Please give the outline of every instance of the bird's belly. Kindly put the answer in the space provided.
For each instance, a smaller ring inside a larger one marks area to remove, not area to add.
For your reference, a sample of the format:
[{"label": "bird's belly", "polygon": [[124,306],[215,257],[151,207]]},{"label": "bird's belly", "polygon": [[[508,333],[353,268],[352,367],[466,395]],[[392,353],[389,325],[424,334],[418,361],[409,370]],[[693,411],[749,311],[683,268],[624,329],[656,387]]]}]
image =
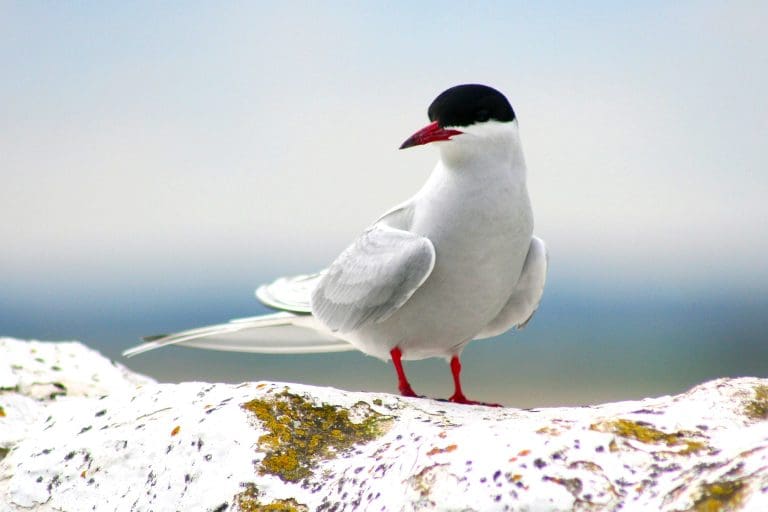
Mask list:
[{"label": "bird's belly", "polygon": [[475,221],[466,226],[454,226],[447,234],[431,234],[437,255],[435,266],[430,276],[406,303],[388,319],[361,327],[350,341],[364,352],[387,360],[389,351],[396,346],[402,350],[404,359],[420,359],[430,357],[449,357],[456,353],[494,318],[506,303],[519,277],[530,242],[532,227],[519,222],[496,222],[491,229],[479,227]]}]

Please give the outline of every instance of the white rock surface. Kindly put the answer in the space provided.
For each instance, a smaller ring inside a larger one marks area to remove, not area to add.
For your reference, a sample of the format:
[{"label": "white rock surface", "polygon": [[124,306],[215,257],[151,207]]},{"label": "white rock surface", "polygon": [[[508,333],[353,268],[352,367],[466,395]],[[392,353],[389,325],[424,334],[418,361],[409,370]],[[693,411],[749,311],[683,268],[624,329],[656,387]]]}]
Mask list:
[{"label": "white rock surface", "polygon": [[[129,511],[386,510],[669,511],[768,510],[768,380],[752,378],[722,379],[704,384],[682,395],[587,407],[526,410],[459,405],[373,393],[355,393],[293,384],[247,383],[236,385],[197,383],[157,384],[111,363],[80,344],[29,343],[0,338],[0,375],[5,389],[0,396],[0,449],[0,485],[0,511]],[[44,384],[65,386],[66,396],[42,392]]]},{"label": "white rock surface", "polygon": [[138,385],[154,383],[152,379],[132,372],[123,366],[108,360],[99,353],[78,342],[58,342],[24,341],[0,336],[0,450],[6,450],[28,436],[28,431],[42,419],[46,417],[48,404],[58,399],[82,397],[98,397],[120,391],[133,391]]}]

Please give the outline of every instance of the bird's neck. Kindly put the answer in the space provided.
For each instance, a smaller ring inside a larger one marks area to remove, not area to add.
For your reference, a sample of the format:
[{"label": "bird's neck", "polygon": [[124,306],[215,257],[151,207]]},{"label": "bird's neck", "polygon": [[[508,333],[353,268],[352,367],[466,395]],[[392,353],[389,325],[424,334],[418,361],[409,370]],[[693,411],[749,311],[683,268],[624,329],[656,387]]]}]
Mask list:
[{"label": "bird's neck", "polygon": [[482,182],[486,181],[492,183],[500,179],[504,182],[518,184],[524,187],[526,179],[526,166],[520,143],[516,133],[512,133],[501,139],[468,141],[462,144],[454,144],[450,141],[442,145],[440,149],[442,165],[437,166],[441,172],[454,179]]}]

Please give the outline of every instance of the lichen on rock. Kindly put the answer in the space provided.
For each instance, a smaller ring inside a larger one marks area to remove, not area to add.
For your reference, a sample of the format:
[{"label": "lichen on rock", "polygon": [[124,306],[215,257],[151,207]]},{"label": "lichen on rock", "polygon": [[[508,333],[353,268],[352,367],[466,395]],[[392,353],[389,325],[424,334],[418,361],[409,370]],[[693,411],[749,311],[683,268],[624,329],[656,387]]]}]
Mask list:
[{"label": "lichen on rock", "polygon": [[700,435],[694,432],[681,432],[667,433],[653,427],[650,423],[619,418],[617,419],[593,424],[590,428],[596,431],[613,433],[621,437],[635,440],[645,444],[664,445],[670,447],[681,447],[682,449],[674,450],[676,454],[687,455],[707,448],[706,442],[692,438]]},{"label": "lichen on rock", "polygon": [[768,419],[768,385],[759,385],[754,387],[754,397],[746,403],[744,413],[750,418],[756,420],[761,420]]},{"label": "lichen on rock", "polygon": [[744,480],[734,480],[732,481],[720,481],[702,484],[699,491],[700,495],[694,503],[693,507],[689,512],[724,512],[734,510],[739,510],[742,500],[743,494],[747,487]]},{"label": "lichen on rock", "polygon": [[260,464],[262,474],[274,474],[285,481],[294,482],[310,477],[317,460],[332,457],[356,444],[371,441],[381,433],[383,428],[382,415],[373,411],[363,402],[357,403],[357,410],[363,410],[361,422],[353,422],[347,409],[327,404],[316,405],[305,397],[284,390],[268,398],[256,398],[242,404],[243,408],[254,415],[268,432],[259,438],[259,447],[267,452]]},{"label": "lichen on rock", "polygon": [[268,503],[261,503],[261,494],[256,486],[252,482],[244,485],[245,489],[240,493],[234,496],[233,500],[235,508],[238,512],[308,512],[309,508],[293,499],[282,500],[284,499],[274,500]]},{"label": "lichen on rock", "polygon": [[[0,394],[6,416],[0,416],[0,508],[3,512],[107,510],[206,510],[212,512],[293,512],[345,510],[477,510],[497,512],[512,510],[713,512],[768,511],[768,378],[715,379],[678,395],[581,407],[525,409],[470,406],[376,393],[354,392],[296,384],[269,383],[215,384],[206,383],[154,384],[126,373],[80,344],[28,343],[0,339],[0,347],[12,355],[0,361],[0,387],[14,388]],[[64,384],[68,394],[51,399],[38,382]],[[83,372],[90,357],[95,372]]]}]

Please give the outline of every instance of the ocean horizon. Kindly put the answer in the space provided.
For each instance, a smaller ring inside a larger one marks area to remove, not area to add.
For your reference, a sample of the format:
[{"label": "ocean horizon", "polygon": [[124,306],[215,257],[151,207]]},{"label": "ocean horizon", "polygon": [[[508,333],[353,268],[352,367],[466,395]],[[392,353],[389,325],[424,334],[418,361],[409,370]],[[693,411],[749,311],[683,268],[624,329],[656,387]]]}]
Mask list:
[{"label": "ocean horizon", "polygon": [[[719,377],[768,376],[768,346],[766,342],[768,299],[748,292],[724,291],[690,294],[667,291],[588,289],[555,281],[548,284],[541,307],[525,329],[470,343],[462,354],[464,387],[471,398],[518,407],[581,405],[678,393],[697,384]],[[180,282],[165,282],[159,290],[143,282],[130,287],[107,283],[85,290],[82,285],[60,283],[46,287],[0,294],[0,336],[53,341],[78,340],[134,370],[164,382],[202,381],[231,383],[262,380],[305,383],[357,391],[397,392],[395,374],[390,364],[357,352],[303,355],[273,355],[218,352],[180,347],[167,347],[128,359],[121,356],[122,351],[140,342],[140,336],[181,330],[270,312],[251,295],[256,283],[239,283],[234,278],[215,286],[207,280]],[[439,359],[406,362],[406,371],[417,393],[443,399],[451,393],[451,376],[446,362]]]}]

